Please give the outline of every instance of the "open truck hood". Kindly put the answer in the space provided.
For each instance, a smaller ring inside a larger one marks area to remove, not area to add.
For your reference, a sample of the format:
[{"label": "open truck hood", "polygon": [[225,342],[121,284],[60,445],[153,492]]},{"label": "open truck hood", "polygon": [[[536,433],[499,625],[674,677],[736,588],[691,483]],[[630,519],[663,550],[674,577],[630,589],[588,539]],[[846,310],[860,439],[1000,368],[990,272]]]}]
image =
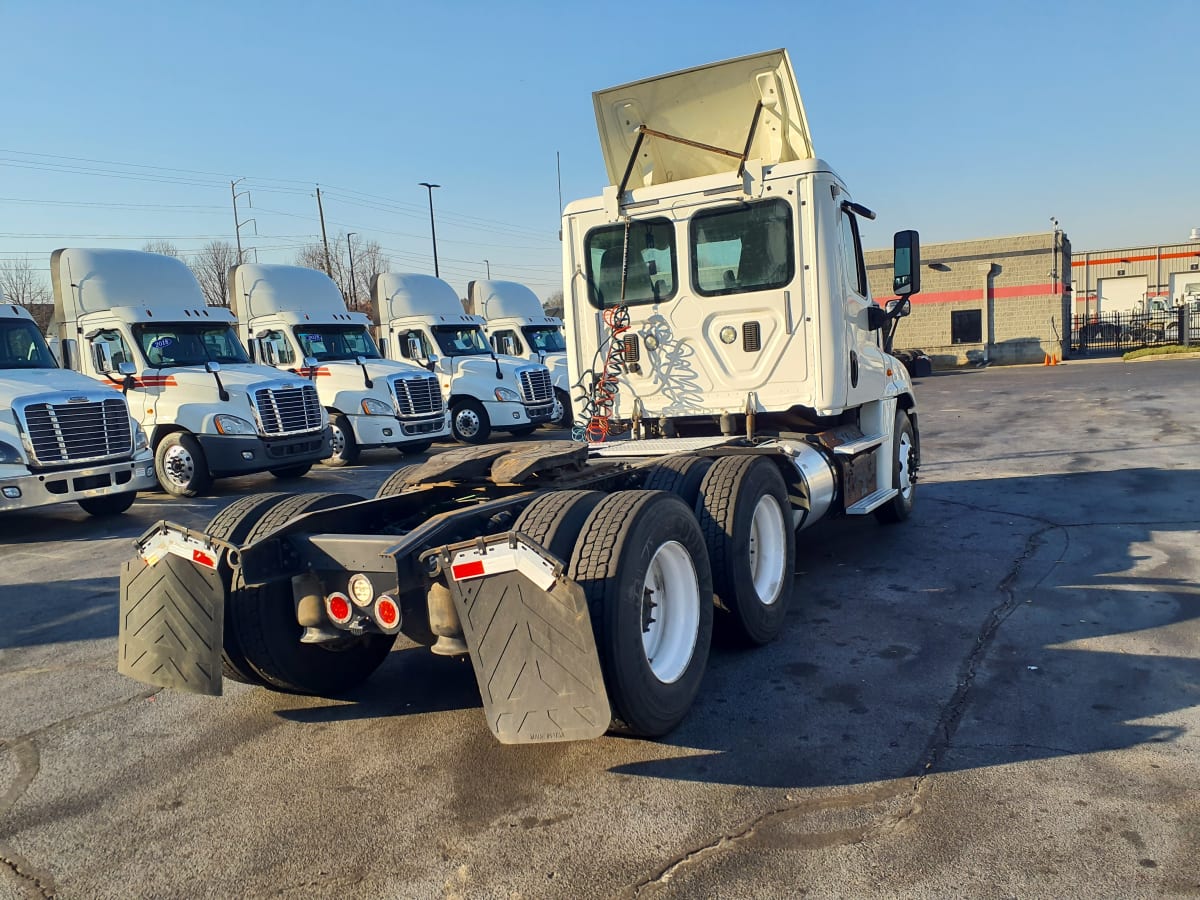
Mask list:
[{"label": "open truck hood", "polygon": [[[745,149],[759,100],[763,105],[748,156],[770,164],[814,157],[805,111],[786,50],[776,50],[667,74],[593,93],[599,135],[610,184],[620,184],[642,126],[693,142],[721,148],[740,155]],[[646,135],[630,180],[630,186],[646,186],[738,170],[740,159],[663,138]]]}]

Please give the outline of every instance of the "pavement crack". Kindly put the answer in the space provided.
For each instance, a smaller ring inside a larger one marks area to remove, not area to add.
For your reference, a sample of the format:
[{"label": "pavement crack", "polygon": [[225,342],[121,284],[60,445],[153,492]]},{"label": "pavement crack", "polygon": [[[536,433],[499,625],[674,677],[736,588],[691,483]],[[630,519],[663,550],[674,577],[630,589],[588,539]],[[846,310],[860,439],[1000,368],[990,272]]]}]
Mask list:
[{"label": "pavement crack", "polygon": [[49,873],[31,866],[27,861],[6,844],[0,842],[0,865],[9,870],[23,882],[34,890],[37,896],[45,898],[52,898],[56,896],[56,888],[53,880]]}]

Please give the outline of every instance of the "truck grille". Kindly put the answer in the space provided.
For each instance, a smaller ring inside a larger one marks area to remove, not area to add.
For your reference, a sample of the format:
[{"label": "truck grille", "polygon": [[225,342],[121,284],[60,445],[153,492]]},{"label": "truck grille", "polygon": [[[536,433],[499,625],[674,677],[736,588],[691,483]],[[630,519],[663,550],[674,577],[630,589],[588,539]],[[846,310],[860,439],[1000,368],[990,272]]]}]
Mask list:
[{"label": "truck grille", "polygon": [[32,446],[34,463],[43,466],[90,462],[130,454],[132,450],[132,437],[129,413],[125,401],[117,398],[97,401],[66,403],[35,403],[24,407],[24,425]]},{"label": "truck grille", "polygon": [[554,398],[551,376],[548,369],[543,366],[523,368],[519,372],[523,403],[528,404],[541,404],[552,402]]},{"label": "truck grille", "polygon": [[437,378],[433,375],[421,376],[395,377],[392,382],[396,398],[398,413],[401,418],[434,416],[444,413],[444,402]]},{"label": "truck grille", "polygon": [[321,427],[321,405],[315,388],[310,385],[292,388],[266,388],[257,390],[253,396],[265,434],[272,436],[297,434],[316,430]]}]

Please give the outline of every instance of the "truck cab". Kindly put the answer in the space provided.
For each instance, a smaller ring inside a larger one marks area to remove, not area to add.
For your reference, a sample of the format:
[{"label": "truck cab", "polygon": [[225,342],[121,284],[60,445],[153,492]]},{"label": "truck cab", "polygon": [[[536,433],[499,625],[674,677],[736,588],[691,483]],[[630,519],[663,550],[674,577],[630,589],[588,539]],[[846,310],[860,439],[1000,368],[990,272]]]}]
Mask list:
[{"label": "truck cab", "polygon": [[0,511],[14,511],[63,502],[75,502],[92,515],[120,514],[132,504],[138,491],[155,488],[153,463],[144,431],[131,417],[118,380],[115,391],[77,373],[60,368],[28,309],[6,302],[0,294]]},{"label": "truck cab", "polygon": [[372,284],[372,309],[384,355],[390,359],[414,362],[428,367],[438,378],[449,409],[452,435],[461,442],[471,444],[485,443],[492,430],[504,430],[518,436],[531,433],[538,425],[552,420],[555,409],[555,397],[550,372],[544,364],[498,355],[486,339],[483,317],[467,314],[452,287],[437,277],[417,274],[387,273],[376,276]]},{"label": "truck cab", "polygon": [[[207,490],[214,478],[269,471],[281,478],[298,477],[331,452],[330,425],[312,382],[299,376],[252,363],[236,334],[234,316],[228,309],[208,306],[194,276],[182,261],[158,254],[128,250],[68,248],[54,251],[51,260],[56,322],[64,365],[117,389],[125,388],[131,413],[148,434],[159,486],[172,495],[192,497]],[[130,363],[136,373],[124,384],[118,374]]]},{"label": "truck cab", "polygon": [[[310,378],[331,420],[333,453],[323,462],[334,467],[354,463],[364,449],[388,447],[410,455],[426,451],[435,439],[449,436],[449,419],[437,377],[415,362],[383,359],[370,333],[370,319],[363,313],[348,311],[338,286],[323,272],[311,268],[281,265],[244,264],[233,267],[228,278],[229,301],[253,360]],[[305,359],[316,360],[316,365],[305,365]]]},{"label": "truck cab", "polygon": [[547,316],[541,302],[529,287],[516,282],[493,280],[473,281],[468,284],[468,296],[472,308],[484,317],[486,334],[496,352],[544,364],[551,373],[556,401],[554,423],[568,427],[573,419],[566,354],[566,342],[561,318]]},{"label": "truck cab", "polygon": [[[802,103],[786,51],[780,50],[702,67],[597,92],[593,100],[610,185],[601,196],[571,203],[564,211],[564,307],[571,340],[568,361],[571,384],[586,384],[585,426],[593,440],[639,423],[642,434],[659,436],[755,432],[760,434],[818,431],[834,424],[853,424],[867,434],[890,436],[896,410],[912,410],[915,400],[907,371],[884,345],[897,316],[908,313],[907,298],[886,312],[871,297],[863,255],[862,224],[875,215],[857,202],[831,166],[814,154]],[[907,253],[918,252],[914,231],[897,237]]]}]

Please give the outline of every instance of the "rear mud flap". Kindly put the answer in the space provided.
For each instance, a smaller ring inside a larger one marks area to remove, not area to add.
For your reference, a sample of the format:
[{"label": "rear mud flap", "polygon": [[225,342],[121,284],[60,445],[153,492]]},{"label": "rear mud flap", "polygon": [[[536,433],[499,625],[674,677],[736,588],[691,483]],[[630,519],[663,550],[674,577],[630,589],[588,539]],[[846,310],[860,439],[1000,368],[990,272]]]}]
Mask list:
[{"label": "rear mud flap", "polygon": [[438,556],[461,622],[480,690],[489,727],[500,742],[510,744],[589,739],[602,735],[609,728],[611,714],[583,588],[561,574],[549,554],[519,534],[510,533],[440,549]]},{"label": "rear mud flap", "polygon": [[224,590],[218,573],[172,554],[166,554],[151,565],[139,557],[123,564],[120,582],[120,618],[118,640],[118,672],[147,684],[214,696],[222,694],[222,651],[224,604]]}]

